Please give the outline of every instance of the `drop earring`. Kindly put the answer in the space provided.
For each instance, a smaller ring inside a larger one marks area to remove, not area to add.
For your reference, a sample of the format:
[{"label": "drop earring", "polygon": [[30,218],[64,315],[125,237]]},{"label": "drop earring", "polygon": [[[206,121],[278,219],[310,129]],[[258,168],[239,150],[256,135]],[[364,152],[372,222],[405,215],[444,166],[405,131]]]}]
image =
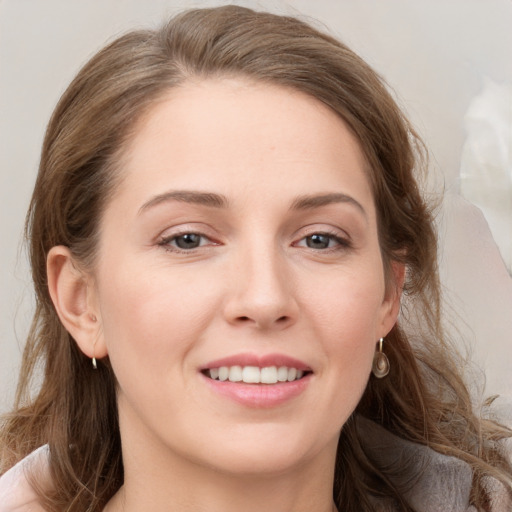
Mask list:
[{"label": "drop earring", "polygon": [[375,377],[380,379],[388,375],[390,368],[390,364],[388,359],[386,355],[383,351],[383,345],[384,339],[381,337],[378,343],[378,348],[375,353],[372,366],[372,372]]},{"label": "drop earring", "polygon": [[[93,355],[91,360],[92,362],[92,366],[94,370],[97,370],[97,362],[95,356],[95,346],[96,342],[94,342],[93,347]],[[90,318],[92,322],[96,322],[97,320],[96,316],[94,314],[90,314]]]}]

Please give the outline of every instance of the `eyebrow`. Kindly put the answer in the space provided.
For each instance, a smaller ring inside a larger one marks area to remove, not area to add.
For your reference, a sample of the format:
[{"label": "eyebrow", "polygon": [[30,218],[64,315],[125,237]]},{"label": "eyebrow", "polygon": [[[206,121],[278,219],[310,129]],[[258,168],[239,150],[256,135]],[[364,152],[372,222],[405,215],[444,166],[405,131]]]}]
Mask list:
[{"label": "eyebrow", "polygon": [[227,208],[228,204],[228,199],[224,196],[219,194],[207,192],[185,191],[171,191],[155,196],[141,206],[139,210],[139,214],[148,209],[165,202],[174,201],[182,202],[200,205],[217,208]]},{"label": "eyebrow", "polygon": [[290,208],[292,210],[304,210],[313,209],[337,203],[347,203],[355,206],[367,219],[367,214],[363,206],[355,199],[351,196],[341,193],[325,193],[327,194],[305,195],[297,197],[293,202]]},{"label": "eyebrow", "polygon": [[[229,204],[228,200],[224,195],[210,192],[203,192],[182,190],[166,192],[155,196],[142,205],[139,210],[139,214],[148,209],[165,202],[174,201],[182,202],[216,208],[227,208]],[[298,196],[292,203],[289,210],[307,210],[338,203],[346,203],[354,205],[367,219],[366,212],[362,205],[355,199],[351,196],[341,193],[327,193],[325,194],[306,195]]]}]

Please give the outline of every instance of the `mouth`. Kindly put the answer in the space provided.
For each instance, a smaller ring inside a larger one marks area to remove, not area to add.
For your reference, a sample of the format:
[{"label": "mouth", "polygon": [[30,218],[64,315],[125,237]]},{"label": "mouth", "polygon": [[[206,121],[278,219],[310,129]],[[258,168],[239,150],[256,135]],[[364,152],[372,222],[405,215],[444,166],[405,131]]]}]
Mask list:
[{"label": "mouth", "polygon": [[200,373],[208,387],[215,395],[220,396],[248,408],[268,409],[280,406],[286,403],[296,403],[300,396],[305,393],[313,381],[313,369],[304,362],[284,354],[275,353],[270,354],[240,353],[210,362],[200,369]]},{"label": "mouth", "polygon": [[243,366],[235,365],[233,366],[221,366],[202,370],[203,375],[210,379],[223,382],[241,383],[248,384],[263,384],[270,385],[281,384],[301,380],[313,372],[286,366],[267,366],[263,367],[253,366]]}]

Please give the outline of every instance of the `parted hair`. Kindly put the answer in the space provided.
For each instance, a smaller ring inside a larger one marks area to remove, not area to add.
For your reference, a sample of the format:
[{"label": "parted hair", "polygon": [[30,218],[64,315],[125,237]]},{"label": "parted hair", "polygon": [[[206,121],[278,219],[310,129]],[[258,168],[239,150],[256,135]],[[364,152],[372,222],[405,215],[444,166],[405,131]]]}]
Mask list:
[{"label": "parted hair", "polygon": [[[404,292],[408,306],[388,336],[385,346],[392,370],[385,379],[370,378],[362,399],[340,434],[333,490],[334,500],[340,510],[352,512],[373,511],[376,500],[392,503],[398,511],[413,511],[404,498],[407,483],[417,475],[408,475],[401,481],[395,470],[372,458],[360,426],[363,418],[373,421],[396,436],[468,462],[473,470],[471,501],[479,511],[489,510],[490,497],[483,482],[491,475],[511,490],[512,472],[496,442],[511,435],[509,430],[492,421],[481,418],[459,371],[459,360],[441,326],[440,288],[437,265],[437,242],[432,209],[422,196],[418,183],[427,166],[423,145],[377,73],[344,44],[299,19],[234,6],[189,10],[176,16],[158,30],[135,30],[113,41],[86,63],[62,96],[49,122],[42,150],[39,171],[26,222],[26,233],[37,305],[25,348],[14,410],[3,418],[0,434],[1,472],[43,444],[49,444],[52,488],[38,488],[42,504],[50,511],[100,511],[123,483],[123,464],[116,401],[116,380],[107,356],[96,371],[59,320],[47,289],[46,258],[52,246],[66,245],[84,268],[94,269],[101,216],[123,173],[118,163],[142,117],[174,88],[185,86],[188,81],[222,77],[239,77],[301,91],[321,101],[344,120],[358,140],[365,156],[378,217],[379,242],[387,275],[393,260],[407,265]],[[402,327],[404,321],[415,325],[414,329]]]}]

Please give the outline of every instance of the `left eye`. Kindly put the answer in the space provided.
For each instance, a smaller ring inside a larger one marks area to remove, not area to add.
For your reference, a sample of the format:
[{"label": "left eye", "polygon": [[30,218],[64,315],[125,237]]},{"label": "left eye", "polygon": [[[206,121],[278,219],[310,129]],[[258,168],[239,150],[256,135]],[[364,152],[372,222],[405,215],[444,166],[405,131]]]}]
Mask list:
[{"label": "left eye", "polygon": [[312,249],[326,249],[341,245],[346,245],[342,239],[334,235],[322,233],[315,233],[308,236],[299,241],[298,246],[305,246]]},{"label": "left eye", "polygon": [[182,233],[184,234],[177,235],[163,239],[160,244],[162,245],[174,247],[181,250],[189,250],[197,248],[207,243],[208,239],[203,235],[196,233]]}]

